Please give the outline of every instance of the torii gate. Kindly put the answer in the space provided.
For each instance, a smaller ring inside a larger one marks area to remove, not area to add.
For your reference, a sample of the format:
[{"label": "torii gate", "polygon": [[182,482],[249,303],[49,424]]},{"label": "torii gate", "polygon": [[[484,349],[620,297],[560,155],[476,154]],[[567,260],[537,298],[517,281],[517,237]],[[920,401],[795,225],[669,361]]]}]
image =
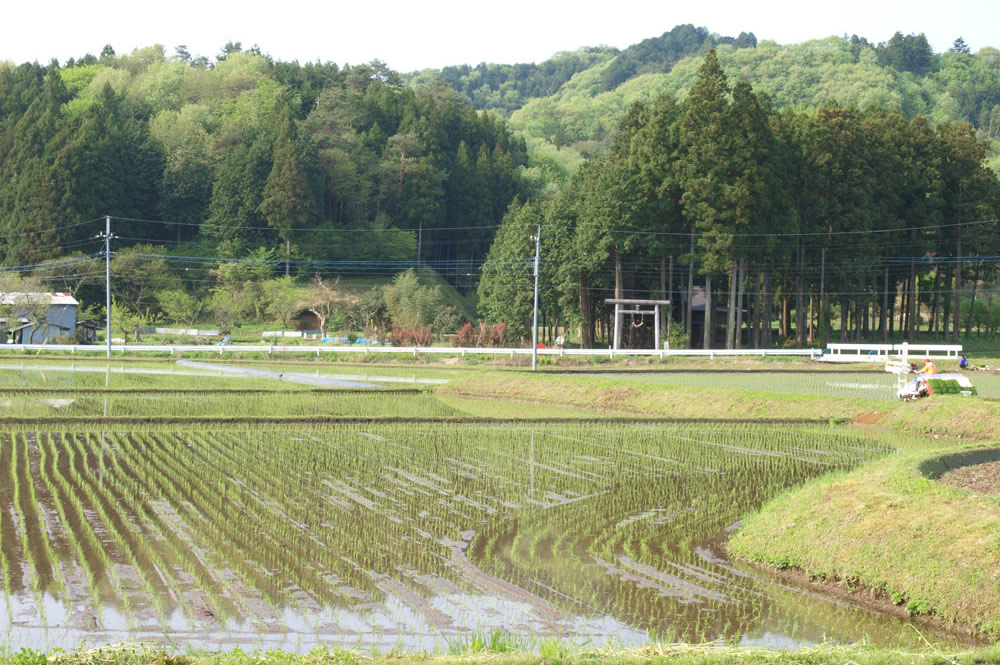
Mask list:
[{"label": "torii gate", "polygon": [[[657,351],[660,347],[660,306],[670,306],[671,300],[627,299],[605,299],[605,304],[611,304],[615,305],[614,336],[613,349],[618,351],[620,344],[620,334],[621,328],[620,323],[622,314],[653,314],[655,319],[654,330],[654,346]],[[637,306],[653,306],[652,310],[646,309],[640,310]],[[623,305],[631,305],[634,309],[627,310],[622,308]]]}]

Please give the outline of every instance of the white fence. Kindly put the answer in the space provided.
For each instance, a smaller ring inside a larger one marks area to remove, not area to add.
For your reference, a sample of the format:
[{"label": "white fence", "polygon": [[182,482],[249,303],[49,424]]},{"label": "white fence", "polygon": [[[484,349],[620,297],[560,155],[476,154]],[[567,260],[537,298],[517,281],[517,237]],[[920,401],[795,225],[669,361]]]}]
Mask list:
[{"label": "white fence", "polygon": [[[667,349],[662,350],[646,349],[578,349],[542,348],[537,350],[539,356],[598,356],[611,358],[622,357],[706,357],[710,359],[735,356],[779,357],[803,357],[830,362],[884,362],[895,355],[905,358],[958,358],[962,351],[962,345],[876,344],[830,343],[828,354],[817,348],[799,349],[713,349],[709,350]],[[112,353],[141,352],[156,352],[173,355],[179,352],[213,352],[223,356],[228,353],[259,352],[270,354],[305,353],[320,356],[325,353],[391,354],[464,356],[469,355],[514,356],[531,356],[531,348],[517,348],[399,347],[376,345],[285,345],[281,344],[259,345],[168,345],[114,344],[110,346]],[[93,354],[105,353],[107,347],[103,345],[7,344],[0,349],[23,352],[46,350]]]},{"label": "white fence", "polygon": [[913,344],[904,342],[895,344],[837,343],[828,344],[829,354],[823,356],[823,360],[829,362],[885,362],[892,356],[900,356],[904,361],[909,357],[957,359],[962,352],[962,345]]},{"label": "white fence", "polygon": [[304,338],[310,336],[319,336],[323,332],[317,329],[316,330],[296,331],[265,331],[261,333],[261,338]]},{"label": "white fence", "polygon": [[[531,356],[532,348],[485,348],[431,347],[400,347],[368,345],[351,345],[345,346],[323,345],[150,345],[133,344],[129,345],[111,344],[111,353],[140,352],[157,352],[173,355],[179,352],[216,352],[220,355],[243,352],[262,352],[270,354],[297,353],[307,353],[319,356],[325,353],[406,354],[414,356],[429,354],[456,356],[476,355],[509,356]],[[732,356],[786,357],[791,356],[818,358],[823,354],[821,349],[750,349],[728,350],[724,349],[702,350],[635,350],[542,348],[537,350],[538,356],[600,356],[612,358],[621,357],[648,356],[663,358],[683,356],[717,357]],[[26,352],[44,350],[76,352],[91,354],[105,353],[107,347],[103,345],[8,344],[1,347],[9,351]]]}]

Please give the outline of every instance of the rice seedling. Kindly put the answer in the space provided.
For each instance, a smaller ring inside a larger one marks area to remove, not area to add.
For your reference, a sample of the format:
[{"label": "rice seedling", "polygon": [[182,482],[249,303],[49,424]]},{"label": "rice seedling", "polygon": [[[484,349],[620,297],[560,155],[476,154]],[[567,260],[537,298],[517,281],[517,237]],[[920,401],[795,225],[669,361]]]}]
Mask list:
[{"label": "rice seedling", "polygon": [[328,418],[333,417],[415,417],[454,416],[460,413],[424,392],[318,391],[262,391],[258,392],[240,391],[200,394],[188,392],[158,391],[154,393],[136,392],[95,393],[75,391],[21,393],[5,398],[0,394],[0,413],[7,417],[20,418],[45,418],[101,416],[119,418],[131,417],[136,418],[178,415],[184,418],[206,418],[241,416],[285,418],[290,417]]}]

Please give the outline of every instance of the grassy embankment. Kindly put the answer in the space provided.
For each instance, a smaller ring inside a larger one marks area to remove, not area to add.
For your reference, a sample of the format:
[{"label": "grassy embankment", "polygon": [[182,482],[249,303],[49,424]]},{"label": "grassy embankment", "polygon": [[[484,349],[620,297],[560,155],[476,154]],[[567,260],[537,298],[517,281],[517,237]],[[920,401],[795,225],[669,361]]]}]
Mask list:
[{"label": "grassy embankment", "polygon": [[907,614],[931,617],[952,628],[998,639],[1000,634],[1000,497],[952,487],[935,480],[944,466],[939,463],[941,456],[969,456],[965,461],[949,460],[951,466],[981,462],[970,451],[983,455],[984,447],[948,448],[935,451],[916,445],[911,449],[851,472],[817,479],[764,505],[729,541],[731,555],[775,569],[789,571],[821,584],[833,584],[846,591],[866,593],[885,606]]},{"label": "grassy embankment", "polygon": [[23,664],[381,664],[471,664],[475,665],[514,664],[892,664],[976,664],[1000,662],[1000,648],[995,647],[943,652],[930,646],[923,652],[903,651],[856,646],[824,645],[793,650],[728,647],[718,645],[652,644],[643,648],[624,650],[597,650],[584,648],[554,638],[536,641],[495,633],[490,636],[475,636],[454,645],[445,653],[367,652],[336,648],[317,648],[304,654],[277,650],[246,652],[239,650],[223,652],[177,652],[143,645],[125,644],[68,652],[56,651],[45,653],[29,650],[0,654],[0,663]]}]

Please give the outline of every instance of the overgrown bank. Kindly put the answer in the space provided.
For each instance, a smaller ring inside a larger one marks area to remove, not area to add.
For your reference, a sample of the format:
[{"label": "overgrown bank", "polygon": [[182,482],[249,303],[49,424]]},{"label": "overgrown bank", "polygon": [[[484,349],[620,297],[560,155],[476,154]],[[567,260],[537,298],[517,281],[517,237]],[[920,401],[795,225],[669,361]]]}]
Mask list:
[{"label": "overgrown bank", "polygon": [[735,557],[780,570],[799,571],[818,583],[834,583],[849,591],[872,595],[912,615],[933,617],[951,628],[998,639],[1000,628],[1000,498],[939,483],[933,474],[940,456],[977,450],[952,448],[934,452],[918,445],[915,449],[844,474],[816,479],[800,489],[775,497],[747,520],[729,542],[730,553]]}]

